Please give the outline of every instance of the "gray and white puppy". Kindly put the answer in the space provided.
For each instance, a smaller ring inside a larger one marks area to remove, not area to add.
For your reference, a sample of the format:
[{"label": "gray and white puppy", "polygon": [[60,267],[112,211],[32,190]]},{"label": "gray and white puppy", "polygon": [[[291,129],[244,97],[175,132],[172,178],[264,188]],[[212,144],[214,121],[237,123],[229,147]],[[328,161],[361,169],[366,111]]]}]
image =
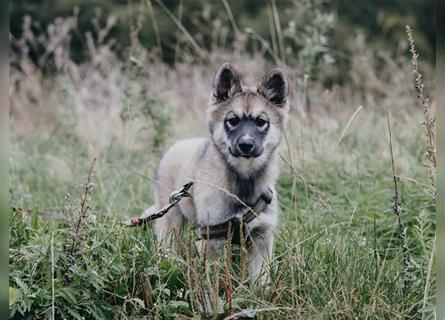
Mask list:
[{"label": "gray and white puppy", "polygon": [[[156,181],[156,204],[144,212],[144,217],[167,205],[170,194],[186,183],[193,181],[192,198],[185,198],[163,217],[155,221],[155,228],[158,239],[166,244],[176,227],[179,231],[187,220],[202,226],[221,224],[236,216],[240,217],[244,213],[245,204],[252,207],[269,187],[273,192],[273,200],[259,216],[247,225],[245,236],[250,238],[248,268],[250,275],[257,276],[262,272],[262,268],[272,257],[274,232],[277,222],[277,200],[274,186],[279,173],[278,149],[286,126],[289,107],[288,100],[288,84],[282,69],[274,69],[265,75],[257,87],[247,87],[242,84],[239,72],[232,64],[225,63],[220,67],[215,76],[209,101],[207,114],[210,136],[205,138],[195,138],[183,140],[176,143],[166,152],[160,163]],[[225,240],[201,240],[199,246],[200,250],[207,250],[207,256],[217,257]]]}]

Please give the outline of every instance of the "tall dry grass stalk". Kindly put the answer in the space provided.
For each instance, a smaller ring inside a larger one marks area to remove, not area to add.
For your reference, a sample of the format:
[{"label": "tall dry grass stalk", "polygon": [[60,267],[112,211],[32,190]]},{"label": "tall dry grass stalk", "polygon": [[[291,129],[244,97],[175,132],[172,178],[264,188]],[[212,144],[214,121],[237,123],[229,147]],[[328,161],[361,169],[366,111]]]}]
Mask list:
[{"label": "tall dry grass stalk", "polygon": [[51,254],[51,319],[53,320],[57,319],[55,317],[55,269],[54,250],[54,230],[51,234],[51,242],[50,246]]},{"label": "tall dry grass stalk", "polygon": [[362,105],[360,105],[353,114],[343,130],[337,142],[337,145],[339,145],[344,137],[348,129],[357,115],[361,110],[362,109]]},{"label": "tall dry grass stalk", "polygon": [[[420,71],[418,59],[419,55],[416,49],[413,31],[409,25],[406,25],[405,30],[409,41],[411,57],[411,62],[413,67],[414,85],[419,102],[423,108],[424,118],[423,124],[425,128],[426,136],[426,142],[427,158],[430,164],[429,176],[431,180],[434,189],[433,194],[433,201],[435,200],[436,190],[436,182],[437,162],[436,153],[437,149],[436,138],[436,129],[435,114],[430,100],[426,95],[424,91],[424,86],[423,77]],[[426,319],[426,306],[428,302],[431,276],[433,269],[433,264],[436,248],[436,235],[433,240],[432,245],[425,283],[422,307],[422,319]]]},{"label": "tall dry grass stalk", "polygon": [[413,66],[414,83],[418,99],[423,108],[425,120],[423,124],[425,128],[427,137],[426,147],[427,151],[427,157],[430,162],[430,177],[434,187],[436,184],[436,144],[436,138],[435,117],[430,100],[426,95],[424,91],[424,86],[423,77],[420,72],[418,58],[419,55],[416,49],[413,31],[409,25],[406,25],[405,30],[409,40],[412,66]]},{"label": "tall dry grass stalk", "polygon": [[[94,185],[92,181],[94,174],[94,168],[96,161],[95,157],[91,163],[91,164],[85,181],[83,185],[83,193],[80,200],[79,214],[72,233],[71,234],[70,244],[67,251],[68,263],[69,265],[73,265],[75,261],[75,257],[74,252],[75,246],[79,238],[79,234],[82,226],[90,208],[88,205],[88,202],[90,194]],[[70,279],[68,275],[64,275],[64,284],[66,285]]]},{"label": "tall dry grass stalk", "polygon": [[272,290],[269,296],[269,302],[270,300],[273,304],[274,303],[278,293],[278,289],[280,286],[286,273],[289,269],[289,267],[291,260],[292,255],[288,255],[284,264],[275,280],[273,284]]},{"label": "tall dry grass stalk", "polygon": [[150,0],[146,0],[146,2],[148,9],[149,9],[153,26],[153,30],[155,31],[156,40],[159,53],[161,62],[163,59],[163,52],[162,47],[160,34],[156,16],[153,9],[152,1]]},{"label": "tall dry grass stalk", "polygon": [[246,242],[244,233],[243,228],[240,228],[240,259],[239,266],[241,282],[244,282],[246,278],[246,269],[248,261],[248,248]]},{"label": "tall dry grass stalk", "polygon": [[233,313],[232,300],[233,302],[233,288],[231,271],[232,259],[232,245],[231,241],[232,237],[232,226],[230,223],[227,232],[227,237],[228,241],[225,249],[226,257],[224,267],[224,279],[225,291],[227,307],[226,315],[230,317]]},{"label": "tall dry grass stalk", "polygon": [[227,0],[222,0],[224,6],[227,13],[228,17],[233,29],[236,36],[238,36],[239,30],[236,23],[235,19],[229,4],[228,4]]},{"label": "tall dry grass stalk", "polygon": [[269,26],[270,33],[271,39],[272,48],[273,53],[272,55],[276,57],[275,60],[276,62],[280,61],[279,53],[278,48],[278,44],[276,31],[275,27],[273,14],[272,11],[273,11],[271,8],[267,10]]},{"label": "tall dry grass stalk", "polygon": [[154,313],[155,307],[152,296],[153,295],[151,286],[150,282],[148,278],[142,274],[140,276],[142,294],[145,307],[148,311],[148,312],[151,316]]},{"label": "tall dry grass stalk", "polygon": [[393,212],[397,218],[397,222],[399,231],[399,237],[401,244],[403,257],[404,271],[404,279],[403,292],[404,294],[410,285],[409,270],[410,270],[411,258],[408,247],[406,243],[406,233],[404,225],[401,219],[402,207],[401,203],[401,199],[399,189],[399,178],[396,174],[395,169],[395,164],[393,151],[392,140],[392,134],[388,110],[386,114],[389,138],[389,142],[390,152],[392,171],[394,186],[394,197]]},{"label": "tall dry grass stalk", "polygon": [[167,8],[163,2],[159,0],[155,0],[156,2],[162,9],[167,15],[175,24],[178,29],[184,34],[185,38],[190,44],[192,48],[193,48],[203,61],[208,61],[208,56],[207,52],[203,49],[199,45],[195,40],[194,38],[184,26],[178,18],[174,16],[174,14]]},{"label": "tall dry grass stalk", "polygon": [[308,74],[304,74],[303,82],[304,104],[303,102],[304,110],[308,116],[309,124],[310,125],[314,124],[313,123],[313,121],[310,97],[309,92],[309,76]]},{"label": "tall dry grass stalk", "polygon": [[283,34],[281,28],[280,18],[278,12],[275,0],[270,0],[271,10],[272,10],[272,14],[277,40],[277,50],[279,58],[280,56],[280,61],[284,63],[285,61],[284,53]]},{"label": "tall dry grass stalk", "polygon": [[429,292],[431,285],[430,281],[433,269],[433,264],[435,256],[436,248],[436,235],[433,240],[430,257],[428,265],[427,273],[425,283],[423,298],[422,309],[423,310],[422,315],[422,319],[425,319],[427,315],[426,312],[426,308],[428,301],[429,296]]}]

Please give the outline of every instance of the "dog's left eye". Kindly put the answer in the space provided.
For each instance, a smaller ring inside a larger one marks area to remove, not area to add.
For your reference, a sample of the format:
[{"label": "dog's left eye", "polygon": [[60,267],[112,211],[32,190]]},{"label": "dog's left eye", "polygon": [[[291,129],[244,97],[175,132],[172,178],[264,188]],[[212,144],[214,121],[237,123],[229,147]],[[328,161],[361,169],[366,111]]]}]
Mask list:
[{"label": "dog's left eye", "polygon": [[256,119],[255,120],[256,127],[257,126],[261,128],[264,127],[267,123],[267,121],[261,118],[258,118]]},{"label": "dog's left eye", "polygon": [[226,120],[230,125],[230,126],[234,127],[238,125],[240,121],[240,119],[236,117],[231,117],[233,118],[230,118]]}]

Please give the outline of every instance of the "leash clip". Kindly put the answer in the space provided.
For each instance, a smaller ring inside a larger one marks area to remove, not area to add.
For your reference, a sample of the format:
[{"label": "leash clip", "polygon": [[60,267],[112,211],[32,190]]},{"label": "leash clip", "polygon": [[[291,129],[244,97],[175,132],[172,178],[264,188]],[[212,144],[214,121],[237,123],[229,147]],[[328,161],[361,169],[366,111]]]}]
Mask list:
[{"label": "leash clip", "polygon": [[169,203],[172,204],[176,205],[183,197],[191,197],[190,193],[188,191],[193,184],[193,182],[190,182],[186,184],[179,190],[172,192],[169,197]]}]

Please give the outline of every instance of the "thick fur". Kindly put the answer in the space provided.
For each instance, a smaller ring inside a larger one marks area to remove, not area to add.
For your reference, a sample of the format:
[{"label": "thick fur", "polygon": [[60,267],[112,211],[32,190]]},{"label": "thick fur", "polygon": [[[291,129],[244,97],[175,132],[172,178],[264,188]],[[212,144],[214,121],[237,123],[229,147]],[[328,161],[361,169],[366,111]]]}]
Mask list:
[{"label": "thick fur", "polygon": [[[239,200],[250,206],[254,205],[262,193],[269,187],[274,191],[273,200],[262,213],[246,227],[253,241],[249,249],[249,261],[248,270],[253,275],[259,275],[262,267],[272,256],[273,234],[277,221],[277,198],[274,186],[279,173],[278,150],[287,121],[288,105],[287,97],[288,91],[287,82],[283,72],[276,68],[266,75],[257,87],[249,88],[242,85],[239,73],[231,64],[223,64],[216,74],[207,113],[210,136],[205,138],[194,138],[177,142],[164,155],[160,163],[156,181],[156,205],[142,214],[147,215],[168,204],[169,195],[186,183],[193,181],[192,198],[185,198],[165,216],[155,221],[156,232],[159,240],[167,244],[175,228],[180,230],[187,220],[200,225],[214,225],[222,223],[235,216],[241,216],[244,206]],[[207,250],[207,257],[218,257],[224,240],[200,240],[200,250]],[[233,128],[227,120],[229,114],[238,118],[239,124]],[[249,154],[239,148],[246,139],[248,148],[253,147]],[[261,116],[267,123],[267,128],[262,120],[256,120]]]}]

